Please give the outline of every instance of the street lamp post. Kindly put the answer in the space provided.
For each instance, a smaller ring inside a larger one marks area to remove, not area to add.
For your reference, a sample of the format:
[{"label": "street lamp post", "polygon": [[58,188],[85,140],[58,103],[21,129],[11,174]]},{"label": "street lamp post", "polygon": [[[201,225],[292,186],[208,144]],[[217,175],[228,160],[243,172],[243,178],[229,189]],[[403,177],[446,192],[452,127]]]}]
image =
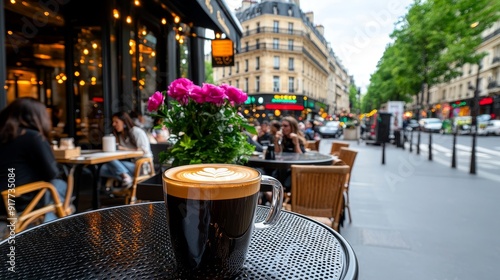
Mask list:
[{"label": "street lamp post", "polygon": [[471,127],[472,131],[472,148],[471,153],[470,170],[470,174],[476,174],[476,148],[477,126],[477,117],[479,114],[479,104],[478,100],[479,94],[479,81],[480,77],[481,63],[477,63],[478,67],[476,78],[476,82],[474,90],[473,105],[471,113],[472,113],[472,123]]}]

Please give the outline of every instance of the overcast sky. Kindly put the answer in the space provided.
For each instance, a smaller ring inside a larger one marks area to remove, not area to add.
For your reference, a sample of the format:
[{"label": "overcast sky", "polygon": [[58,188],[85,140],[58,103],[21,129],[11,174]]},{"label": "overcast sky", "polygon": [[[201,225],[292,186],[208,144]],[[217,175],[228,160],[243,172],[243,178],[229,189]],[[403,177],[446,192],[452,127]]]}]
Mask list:
[{"label": "overcast sky", "polygon": [[[412,0],[301,0],[300,5],[303,12],[314,11],[314,23],[325,27],[325,37],[344,66],[354,78],[356,85],[360,87],[363,95],[369,83],[370,75],[375,71],[376,66],[384,51],[386,46],[391,40],[389,36],[394,28],[394,24],[398,19],[406,14],[408,6],[414,1]],[[228,5],[234,9],[241,6],[241,0],[225,0]]]}]

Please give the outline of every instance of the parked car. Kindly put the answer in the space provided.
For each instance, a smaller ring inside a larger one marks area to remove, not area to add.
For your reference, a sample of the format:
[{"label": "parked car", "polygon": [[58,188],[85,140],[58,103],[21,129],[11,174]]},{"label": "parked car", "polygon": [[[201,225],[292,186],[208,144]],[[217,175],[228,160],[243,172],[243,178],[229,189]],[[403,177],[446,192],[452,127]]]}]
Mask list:
[{"label": "parked car", "polygon": [[436,118],[424,118],[419,121],[420,127],[420,128],[422,131],[431,132],[440,132],[442,128],[442,122],[440,119]]},{"label": "parked car", "polygon": [[485,129],[487,135],[500,135],[500,120],[490,120],[488,123],[487,127]]},{"label": "parked car", "polygon": [[325,124],[319,127],[319,133],[322,138],[334,137],[335,138],[339,137],[342,133],[341,127],[339,121],[326,121]]},{"label": "parked car", "polygon": [[453,119],[453,129],[456,130],[457,134],[470,134],[471,130],[472,118],[471,116],[458,116]]}]

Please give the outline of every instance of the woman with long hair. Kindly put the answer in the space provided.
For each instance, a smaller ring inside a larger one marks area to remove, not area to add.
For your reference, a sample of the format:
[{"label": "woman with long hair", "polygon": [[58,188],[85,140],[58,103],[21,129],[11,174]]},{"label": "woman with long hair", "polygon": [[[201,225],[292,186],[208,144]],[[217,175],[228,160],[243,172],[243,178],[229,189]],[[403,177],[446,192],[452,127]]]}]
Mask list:
[{"label": "woman with long hair", "polygon": [[[0,191],[8,189],[7,182],[10,177],[15,176],[15,185],[19,186],[38,181],[46,181],[52,183],[57,190],[62,200],[64,199],[67,189],[67,185],[65,181],[57,178],[60,172],[51,148],[50,143],[51,120],[44,104],[32,98],[18,98],[0,112]],[[16,207],[18,211],[23,211],[36,194],[27,194],[16,198]],[[56,218],[55,213],[49,213],[45,215],[45,221],[49,221]],[[49,193],[46,193],[43,203],[50,204],[52,199]],[[5,206],[3,200],[0,203],[0,214],[5,214]],[[37,205],[40,207],[44,205]]]},{"label": "woman with long hair", "polygon": [[[144,130],[134,125],[134,123],[130,117],[126,112],[121,111],[113,114],[112,119],[113,133],[116,138],[119,150],[128,150],[141,151],[144,153],[143,157],[152,157],[152,154],[149,140],[147,135]],[[100,176],[114,178],[120,181],[123,187],[130,187],[132,183],[132,177],[135,167],[135,163],[130,161],[124,161],[114,160],[102,166]]]},{"label": "woman with long hair", "polygon": [[278,134],[275,141],[276,142],[275,147],[279,147],[277,149],[275,148],[277,152],[305,153],[305,148],[306,140],[303,133],[299,128],[298,122],[293,116],[287,116],[281,119],[281,134]]}]

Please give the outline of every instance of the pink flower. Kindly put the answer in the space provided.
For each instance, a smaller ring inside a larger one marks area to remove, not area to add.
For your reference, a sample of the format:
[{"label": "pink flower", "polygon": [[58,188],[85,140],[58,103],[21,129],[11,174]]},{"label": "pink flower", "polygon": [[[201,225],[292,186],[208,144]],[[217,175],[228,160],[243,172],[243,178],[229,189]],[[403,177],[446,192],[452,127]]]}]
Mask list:
[{"label": "pink flower", "polygon": [[224,90],[220,87],[216,86],[212,84],[208,84],[204,83],[202,88],[205,93],[205,101],[211,103],[218,105],[222,105],[227,97]]},{"label": "pink flower", "polygon": [[178,78],[171,83],[168,88],[168,95],[176,100],[180,103],[183,104],[187,104],[189,101],[189,95],[193,86],[194,86],[193,82],[191,80],[184,78]]},{"label": "pink flower", "polygon": [[148,111],[150,111],[150,112],[158,110],[159,107],[163,104],[164,100],[164,95],[159,91],[157,91],[150,97],[149,98],[147,106]]},{"label": "pink flower", "polygon": [[244,103],[247,99],[248,98],[247,94],[238,88],[225,84],[219,86],[224,89],[229,101],[234,103],[239,104]]},{"label": "pink flower", "polygon": [[195,101],[195,102],[200,104],[205,102],[206,92],[200,87],[196,85],[194,85],[191,89],[190,98]]}]

